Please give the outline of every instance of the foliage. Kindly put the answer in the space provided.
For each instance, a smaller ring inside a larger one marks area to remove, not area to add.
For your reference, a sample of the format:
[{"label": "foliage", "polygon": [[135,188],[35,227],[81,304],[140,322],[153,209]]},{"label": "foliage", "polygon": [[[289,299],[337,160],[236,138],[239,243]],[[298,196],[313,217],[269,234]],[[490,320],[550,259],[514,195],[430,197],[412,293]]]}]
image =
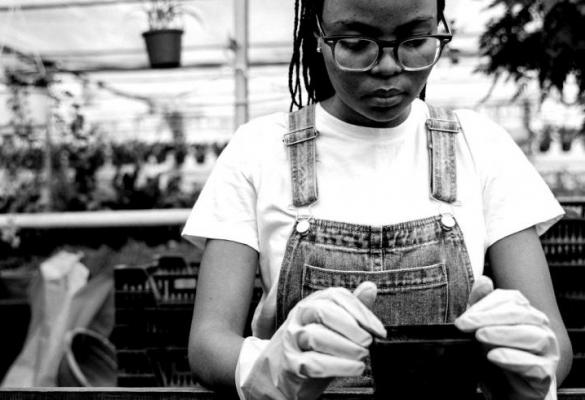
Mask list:
[{"label": "foliage", "polygon": [[43,195],[46,151],[37,145],[25,144],[18,146],[6,146],[6,139],[0,147],[0,213],[12,213],[54,211],[75,211],[117,209],[190,208],[202,187],[189,181],[188,173],[184,168],[188,156],[192,164],[204,164],[208,155],[213,154],[218,157],[227,143],[201,144],[191,145],[171,143],[146,143],[142,142],[106,143],[99,141],[77,140],[73,142],[53,144],[51,152],[52,173],[51,186],[52,200],[49,206]]},{"label": "foliage", "polygon": [[18,76],[10,71],[5,69],[5,74],[7,78],[9,94],[6,101],[7,106],[11,113],[10,125],[17,136],[25,138],[30,136],[33,128],[30,113],[30,107],[28,103],[28,98],[30,93],[30,87],[18,81]]},{"label": "foliage", "polygon": [[503,7],[505,11],[499,18],[492,19],[480,39],[480,50],[482,55],[487,57],[487,62],[480,66],[479,70],[485,73],[495,75],[507,73],[518,82],[536,75],[545,93],[552,88],[558,89],[562,92],[568,76],[574,75],[579,89],[579,94],[582,101],[585,94],[585,24],[585,0],[556,0],[550,9],[546,9],[542,1],[526,0],[493,0],[489,8]]},{"label": "foliage", "polygon": [[148,18],[149,28],[151,30],[174,29],[182,29],[182,20],[183,10],[180,3],[176,0],[149,0],[146,10]]}]

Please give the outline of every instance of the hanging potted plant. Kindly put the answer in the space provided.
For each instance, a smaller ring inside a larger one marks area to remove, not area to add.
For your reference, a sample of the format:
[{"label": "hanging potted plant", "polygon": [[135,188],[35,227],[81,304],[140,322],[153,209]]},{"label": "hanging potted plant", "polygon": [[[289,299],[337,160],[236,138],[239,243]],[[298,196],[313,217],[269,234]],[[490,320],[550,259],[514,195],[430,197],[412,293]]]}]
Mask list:
[{"label": "hanging potted plant", "polygon": [[142,34],[145,42],[150,64],[152,68],[173,68],[181,66],[181,53],[183,29],[183,10],[178,0],[149,0],[146,10],[148,18],[149,30]]}]

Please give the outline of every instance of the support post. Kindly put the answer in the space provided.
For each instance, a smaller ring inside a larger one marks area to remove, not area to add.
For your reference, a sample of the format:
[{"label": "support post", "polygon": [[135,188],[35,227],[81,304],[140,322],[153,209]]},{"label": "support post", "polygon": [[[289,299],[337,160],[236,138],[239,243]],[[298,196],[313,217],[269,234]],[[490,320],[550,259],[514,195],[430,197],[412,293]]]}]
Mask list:
[{"label": "support post", "polygon": [[233,0],[235,13],[235,93],[235,128],[248,121],[249,116],[248,93],[248,45],[249,0]]}]

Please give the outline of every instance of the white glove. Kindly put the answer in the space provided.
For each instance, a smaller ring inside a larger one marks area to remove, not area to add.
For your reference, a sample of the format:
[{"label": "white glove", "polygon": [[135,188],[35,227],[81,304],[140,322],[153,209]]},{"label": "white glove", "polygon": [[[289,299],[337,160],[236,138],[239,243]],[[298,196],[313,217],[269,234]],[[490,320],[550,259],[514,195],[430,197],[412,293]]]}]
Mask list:
[{"label": "white glove", "polygon": [[480,277],[472,289],[470,297],[470,307],[454,323],[461,330],[467,332],[475,331],[475,335],[488,351],[487,359],[501,369],[504,382],[495,382],[495,385],[506,387],[487,387],[488,391],[497,391],[509,399],[518,400],[553,398],[556,398],[556,370],[559,359],[559,346],[555,335],[545,314],[530,305],[529,301],[517,290],[493,290],[493,285],[488,277]]},{"label": "white glove", "polygon": [[353,293],[343,288],[331,288],[315,292],[299,302],[290,312],[286,320],[273,336],[254,364],[241,389],[246,399],[251,400],[267,399],[274,400],[314,399],[320,396],[334,377],[360,376],[363,372],[365,367],[363,360],[368,354],[368,347],[372,341],[372,335],[385,338],[386,332],[382,323],[368,308],[364,302],[371,306],[375,300],[377,288],[372,282],[363,282]]}]

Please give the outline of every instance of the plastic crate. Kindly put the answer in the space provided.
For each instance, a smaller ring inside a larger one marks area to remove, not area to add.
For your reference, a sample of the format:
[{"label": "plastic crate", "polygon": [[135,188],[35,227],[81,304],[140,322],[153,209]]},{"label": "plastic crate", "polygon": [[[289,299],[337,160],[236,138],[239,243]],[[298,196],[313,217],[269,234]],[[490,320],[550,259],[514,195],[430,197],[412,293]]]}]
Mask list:
[{"label": "plastic crate", "polygon": [[541,241],[547,260],[551,267],[559,266],[585,266],[585,218],[576,218],[568,217],[562,219],[541,237]]},{"label": "plastic crate", "polygon": [[193,310],[198,269],[198,265],[190,265],[181,256],[158,256],[150,264],[138,266],[119,266],[114,269],[115,287],[115,325],[111,338],[117,349],[119,367],[118,385],[129,387],[152,386],[190,386],[193,382],[186,356],[186,350]]},{"label": "plastic crate", "polygon": [[163,306],[146,309],[145,317],[146,316],[144,336],[148,347],[167,347],[171,346],[187,347],[191,322],[194,307]]},{"label": "plastic crate", "polygon": [[118,266],[114,269],[116,297],[116,307],[123,308],[127,307],[132,308],[139,306],[147,307],[168,304],[187,304],[192,305],[194,301],[198,270],[198,265],[188,265],[182,257],[174,256],[165,256],[156,258],[153,263],[142,266]]},{"label": "plastic crate", "polygon": [[116,354],[118,361],[117,386],[122,387],[141,387],[160,386],[160,382],[157,377],[151,361],[145,349],[138,350],[118,350]]},{"label": "plastic crate", "polygon": [[171,347],[167,348],[163,348],[149,349],[147,352],[155,371],[159,385],[166,387],[193,387],[196,383],[196,379],[190,369],[186,347]]}]

